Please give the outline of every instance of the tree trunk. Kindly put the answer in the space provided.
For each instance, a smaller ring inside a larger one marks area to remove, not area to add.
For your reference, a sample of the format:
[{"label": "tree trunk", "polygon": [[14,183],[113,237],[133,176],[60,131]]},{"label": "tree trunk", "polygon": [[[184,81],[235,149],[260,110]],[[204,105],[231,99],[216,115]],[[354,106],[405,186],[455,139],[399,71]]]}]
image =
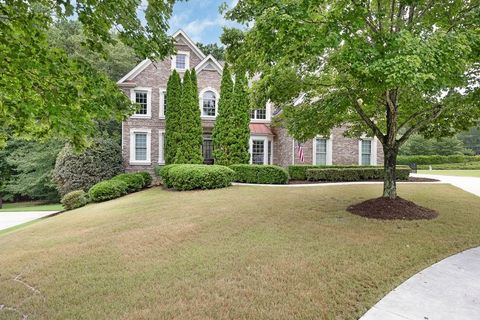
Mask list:
[{"label": "tree trunk", "polygon": [[384,183],[383,198],[395,199],[397,197],[396,178],[396,167],[397,155],[398,151],[394,148],[384,146]]}]

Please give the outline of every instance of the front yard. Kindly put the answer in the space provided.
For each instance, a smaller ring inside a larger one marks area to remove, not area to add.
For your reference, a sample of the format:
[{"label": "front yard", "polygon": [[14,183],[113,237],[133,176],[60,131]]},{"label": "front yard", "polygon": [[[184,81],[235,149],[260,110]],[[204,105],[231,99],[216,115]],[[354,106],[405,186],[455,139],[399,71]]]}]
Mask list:
[{"label": "front yard", "polygon": [[174,192],[153,188],[115,200],[86,206],[37,223],[0,237],[0,306],[0,318],[17,319],[23,315],[33,319],[282,319],[356,319],[384,295],[407,278],[430,264],[459,251],[480,245],[480,198],[448,185],[401,184],[398,190],[402,197],[439,211],[439,218],[427,221],[388,221],[370,220],[353,215],[344,210],[350,205],[381,194],[381,185],[318,187],[255,187],[237,186],[218,190],[187,192]]}]

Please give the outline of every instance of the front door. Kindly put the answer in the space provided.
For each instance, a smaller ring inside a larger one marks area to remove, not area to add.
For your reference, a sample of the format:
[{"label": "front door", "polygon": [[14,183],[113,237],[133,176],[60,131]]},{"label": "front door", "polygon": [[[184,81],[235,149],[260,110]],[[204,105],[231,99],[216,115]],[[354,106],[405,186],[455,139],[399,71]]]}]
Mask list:
[{"label": "front door", "polygon": [[210,134],[206,135],[204,135],[203,140],[202,148],[202,152],[205,164],[212,164],[214,163],[213,154],[213,143],[212,138]]}]

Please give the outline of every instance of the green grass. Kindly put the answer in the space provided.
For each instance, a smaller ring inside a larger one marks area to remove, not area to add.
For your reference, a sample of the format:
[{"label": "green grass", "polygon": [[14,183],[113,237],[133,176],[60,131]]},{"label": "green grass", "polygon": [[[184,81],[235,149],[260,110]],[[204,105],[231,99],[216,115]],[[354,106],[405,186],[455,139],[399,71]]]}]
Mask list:
[{"label": "green grass", "polygon": [[63,210],[63,208],[61,204],[47,204],[36,202],[20,202],[16,203],[3,203],[1,210],[0,208],[0,213],[3,212],[14,212],[35,211],[59,211]]},{"label": "green grass", "polygon": [[17,319],[24,315],[31,319],[342,319],[356,319],[388,292],[418,271],[452,254],[480,245],[480,198],[449,185],[401,184],[398,189],[401,196],[439,211],[439,218],[428,221],[381,221],[362,218],[344,211],[350,205],[381,194],[381,185],[276,188],[236,186],[218,190],[187,192],[173,192],[154,188],[111,201],[87,206],[39,222],[0,237],[0,303],[18,311],[1,310],[0,319]]},{"label": "green grass", "polygon": [[443,175],[456,176],[457,176],[480,177],[480,170],[419,170],[418,173],[427,174]]}]

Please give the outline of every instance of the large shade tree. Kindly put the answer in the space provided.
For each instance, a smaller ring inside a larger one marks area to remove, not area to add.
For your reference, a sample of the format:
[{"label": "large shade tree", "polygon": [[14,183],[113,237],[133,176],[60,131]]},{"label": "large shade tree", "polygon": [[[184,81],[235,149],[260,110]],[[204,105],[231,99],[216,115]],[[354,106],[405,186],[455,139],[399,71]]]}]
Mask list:
[{"label": "large shade tree", "polygon": [[[97,120],[121,119],[133,111],[133,107],[128,99],[108,77],[91,66],[88,61],[79,57],[71,57],[63,49],[52,47],[48,40],[48,30],[59,19],[77,17],[83,26],[84,44],[91,51],[104,53],[107,45],[120,41],[134,50],[136,55],[142,58],[148,57],[159,61],[173,52],[173,40],[167,36],[168,20],[171,15],[174,0],[159,1],[149,0],[144,12],[146,24],[142,23],[135,13],[144,8],[140,0],[100,1],[96,0],[7,0],[0,2],[0,122],[0,147],[5,146],[5,141],[13,136],[40,139],[52,136],[64,137],[76,146],[84,146],[95,133]],[[116,36],[112,35],[111,29],[117,30]]]},{"label": "large shade tree", "polygon": [[229,29],[223,34],[222,41],[227,44],[227,59],[243,65],[251,72],[261,74],[252,89],[259,105],[269,99],[284,110],[287,127],[296,139],[302,140],[314,137],[318,134],[327,135],[335,126],[348,125],[347,135],[359,137],[363,134],[375,135],[383,146],[385,171],[383,196],[393,199],[397,197],[395,167],[398,150],[415,132],[431,137],[448,136],[471,127],[480,116],[479,95],[480,63],[480,2],[471,0],[434,1],[424,0],[315,0],[309,1],[293,0],[240,0],[236,6],[226,13],[227,17],[250,26],[244,31]]}]

